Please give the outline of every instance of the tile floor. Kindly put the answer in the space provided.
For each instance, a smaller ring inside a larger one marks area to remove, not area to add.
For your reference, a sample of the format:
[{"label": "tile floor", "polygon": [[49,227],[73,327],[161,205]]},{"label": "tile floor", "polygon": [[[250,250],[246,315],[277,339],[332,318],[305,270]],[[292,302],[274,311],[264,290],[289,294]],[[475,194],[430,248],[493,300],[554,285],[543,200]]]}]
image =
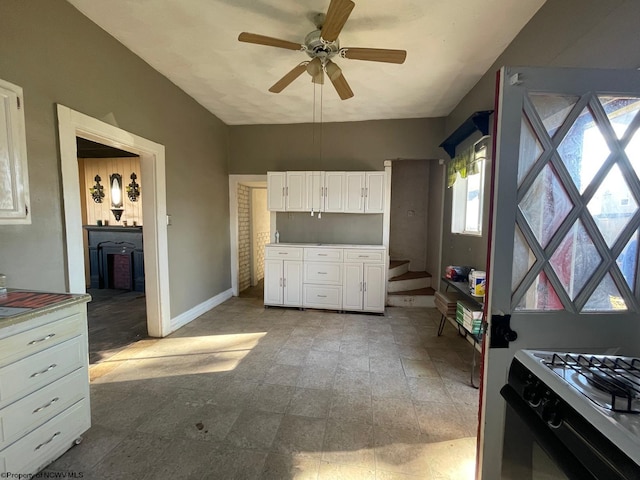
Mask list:
[{"label": "tile floor", "polygon": [[48,467],[47,472],[82,472],[84,479],[351,479],[473,479],[478,391],[469,386],[471,347],[449,324],[442,337],[437,337],[438,312],[434,309],[389,308],[385,316],[365,315],[263,307],[261,298],[233,298],[164,339],[148,339],[139,341],[105,361],[91,367],[92,426],[81,443]]}]

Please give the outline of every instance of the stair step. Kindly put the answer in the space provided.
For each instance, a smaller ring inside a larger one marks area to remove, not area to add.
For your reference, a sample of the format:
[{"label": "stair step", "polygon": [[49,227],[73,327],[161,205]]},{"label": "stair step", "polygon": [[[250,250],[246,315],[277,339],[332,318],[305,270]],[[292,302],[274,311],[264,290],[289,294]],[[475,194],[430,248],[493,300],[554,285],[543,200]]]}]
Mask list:
[{"label": "stair step", "polygon": [[387,306],[406,307],[435,307],[435,289],[428,287],[430,288],[424,288],[399,292],[389,293],[387,299]]},{"label": "stair step", "polygon": [[391,260],[389,266],[389,278],[401,275],[409,271],[409,266],[410,262],[407,260]]},{"label": "stair step", "polygon": [[428,288],[424,288],[412,290],[393,292],[388,293],[388,295],[392,296],[393,295],[407,295],[418,296],[420,295],[431,296],[435,295],[435,291],[433,288],[429,287]]},{"label": "stair step", "polygon": [[388,284],[388,292],[396,292],[414,290],[431,287],[431,282],[432,276],[427,272],[407,272],[400,275],[390,278]]}]

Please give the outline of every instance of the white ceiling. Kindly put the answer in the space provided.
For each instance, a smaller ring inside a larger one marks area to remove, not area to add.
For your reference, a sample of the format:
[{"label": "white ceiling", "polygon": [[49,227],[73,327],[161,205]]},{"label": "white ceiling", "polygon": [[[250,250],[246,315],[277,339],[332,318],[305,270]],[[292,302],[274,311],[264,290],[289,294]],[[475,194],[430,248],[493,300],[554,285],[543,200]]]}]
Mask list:
[{"label": "white ceiling", "polygon": [[[330,0],[68,0],[79,10],[229,125],[246,124],[300,123],[313,121],[314,89],[309,76],[304,74],[278,95],[268,92],[269,87],[300,62],[309,58],[302,52],[239,42],[239,32],[246,31],[302,43],[306,34],[315,29],[311,19],[315,13],[326,12]],[[352,99],[341,101],[329,81],[322,91],[323,122],[402,118],[436,117],[447,115],[476,83],[510,42],[546,0],[355,0],[356,5],[339,38],[341,46],[402,49],[408,51],[406,62],[401,65],[336,58],[355,95]],[[318,106],[321,91],[319,87],[316,91]],[[316,122],[319,118],[319,106],[316,112]]]}]

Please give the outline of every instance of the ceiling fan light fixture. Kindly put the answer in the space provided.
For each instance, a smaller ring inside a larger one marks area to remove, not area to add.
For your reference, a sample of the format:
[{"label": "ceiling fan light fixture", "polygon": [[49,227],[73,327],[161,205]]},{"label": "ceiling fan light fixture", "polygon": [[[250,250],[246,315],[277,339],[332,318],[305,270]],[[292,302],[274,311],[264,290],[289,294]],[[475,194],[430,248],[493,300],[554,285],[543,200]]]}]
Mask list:
[{"label": "ceiling fan light fixture", "polygon": [[332,81],[336,79],[341,75],[342,75],[342,72],[339,66],[330,60],[328,60],[325,67],[327,74]]}]

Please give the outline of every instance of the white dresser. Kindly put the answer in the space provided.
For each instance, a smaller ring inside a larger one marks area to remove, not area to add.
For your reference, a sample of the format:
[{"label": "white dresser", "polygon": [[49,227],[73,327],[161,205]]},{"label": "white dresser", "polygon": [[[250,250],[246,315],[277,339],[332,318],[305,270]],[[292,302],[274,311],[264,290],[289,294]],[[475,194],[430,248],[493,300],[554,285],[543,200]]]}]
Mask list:
[{"label": "white dresser", "polygon": [[88,344],[86,302],[91,299],[89,295],[50,294],[45,293],[10,290],[7,294],[0,294],[0,474],[33,474],[41,470],[71,447],[90,426],[89,378],[88,371]]},{"label": "white dresser", "polygon": [[360,245],[272,244],[265,246],[265,273],[264,302],[266,306],[292,306],[343,311],[360,311],[380,313],[384,312],[386,295],[387,254],[384,246]]}]

